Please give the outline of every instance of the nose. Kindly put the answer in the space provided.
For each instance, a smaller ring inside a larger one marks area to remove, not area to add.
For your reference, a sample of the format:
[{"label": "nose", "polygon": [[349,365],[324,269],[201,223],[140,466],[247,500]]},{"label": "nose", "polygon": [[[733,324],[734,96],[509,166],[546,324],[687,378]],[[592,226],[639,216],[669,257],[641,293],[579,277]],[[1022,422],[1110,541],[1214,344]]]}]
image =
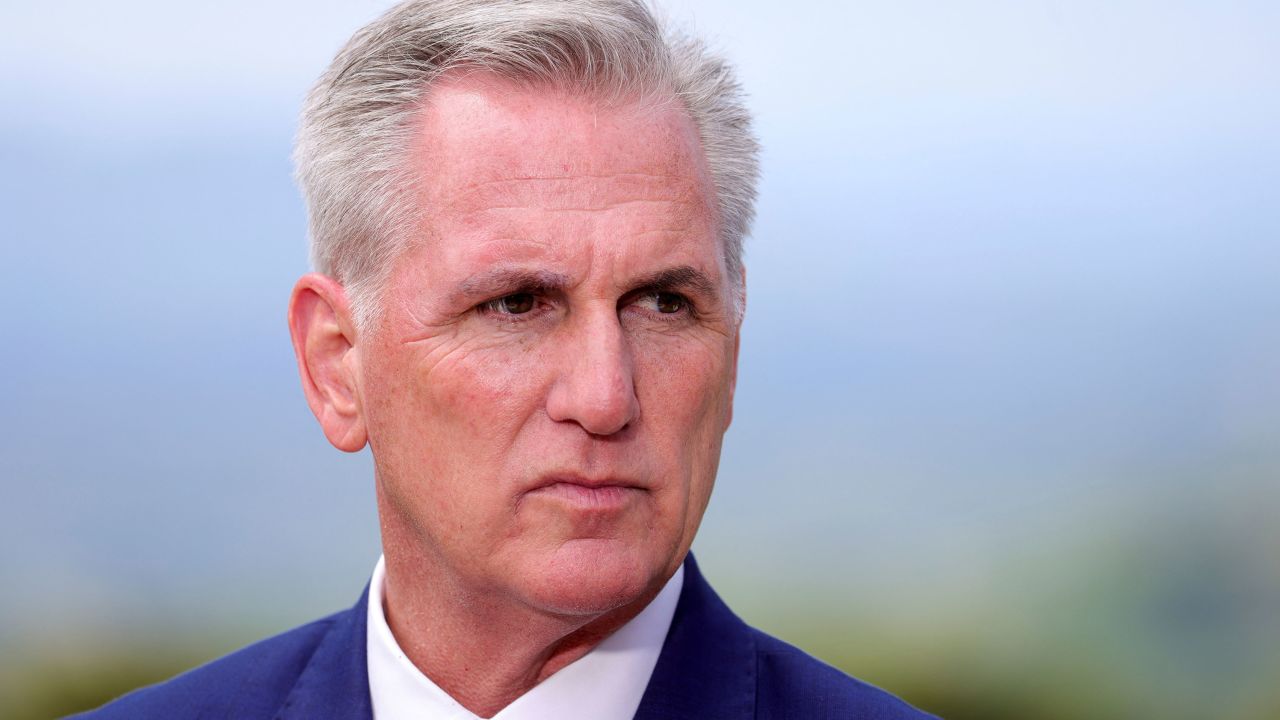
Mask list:
[{"label": "nose", "polygon": [[561,368],[547,396],[546,409],[550,419],[559,422],[574,422],[593,435],[606,436],[620,432],[639,416],[639,404],[634,387],[634,366],[627,339],[616,315],[602,312],[599,317],[585,318],[573,328],[565,327],[557,355]]}]

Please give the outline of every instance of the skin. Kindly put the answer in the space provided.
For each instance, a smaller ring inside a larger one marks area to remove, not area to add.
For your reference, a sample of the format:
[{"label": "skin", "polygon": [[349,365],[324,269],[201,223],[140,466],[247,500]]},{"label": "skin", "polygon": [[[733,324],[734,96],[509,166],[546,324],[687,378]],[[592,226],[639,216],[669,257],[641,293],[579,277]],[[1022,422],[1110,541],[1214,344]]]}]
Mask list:
[{"label": "skin", "polygon": [[372,448],[387,575],[385,609],[395,639],[423,672],[473,713],[488,718],[542,680],[578,658],[640,611],[676,571],[689,549],[712,491],[722,440],[731,420],[740,320],[732,310],[712,188],[695,127],[677,104],[601,103],[556,89],[529,89],[475,74],[437,83],[419,117],[411,156],[423,218],[414,239],[392,267],[377,322],[358,333],[341,283],[320,274],[305,275],[294,289],[289,319],[307,400],[332,444],[346,451]]}]

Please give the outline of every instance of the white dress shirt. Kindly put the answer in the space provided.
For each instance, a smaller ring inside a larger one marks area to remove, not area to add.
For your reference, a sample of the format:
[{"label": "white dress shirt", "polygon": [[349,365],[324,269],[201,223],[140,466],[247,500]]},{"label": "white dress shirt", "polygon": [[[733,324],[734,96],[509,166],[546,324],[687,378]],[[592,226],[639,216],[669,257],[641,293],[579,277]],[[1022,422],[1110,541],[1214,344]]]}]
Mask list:
[{"label": "white dress shirt", "polygon": [[[634,716],[653,671],[671,623],[683,583],[683,565],[645,609],[582,657],[526,692],[493,716],[493,720],[630,720]],[[478,720],[478,716],[467,710],[422,673],[407,657],[390,631],[383,609],[385,562],[381,557],[374,570],[369,590],[367,628],[367,663],[374,720]]]}]

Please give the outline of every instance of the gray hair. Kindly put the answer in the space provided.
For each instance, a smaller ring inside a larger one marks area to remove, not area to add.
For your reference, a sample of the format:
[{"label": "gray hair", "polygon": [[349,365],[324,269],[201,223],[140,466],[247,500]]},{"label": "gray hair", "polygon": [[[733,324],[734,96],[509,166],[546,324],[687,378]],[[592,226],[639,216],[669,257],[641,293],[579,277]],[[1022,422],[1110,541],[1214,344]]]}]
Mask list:
[{"label": "gray hair", "polygon": [[344,284],[359,328],[368,327],[378,307],[381,289],[416,220],[413,188],[419,179],[411,176],[406,159],[413,123],[432,82],[451,69],[488,71],[520,83],[558,85],[608,99],[667,97],[682,104],[697,128],[715,190],[721,236],[736,314],[742,310],[742,246],[753,218],[759,152],[740,86],[725,61],[709,52],[700,41],[664,29],[644,0],[407,0],[356,33],[320,78],[305,101],[294,152],[296,176],[308,206],[312,265]]}]

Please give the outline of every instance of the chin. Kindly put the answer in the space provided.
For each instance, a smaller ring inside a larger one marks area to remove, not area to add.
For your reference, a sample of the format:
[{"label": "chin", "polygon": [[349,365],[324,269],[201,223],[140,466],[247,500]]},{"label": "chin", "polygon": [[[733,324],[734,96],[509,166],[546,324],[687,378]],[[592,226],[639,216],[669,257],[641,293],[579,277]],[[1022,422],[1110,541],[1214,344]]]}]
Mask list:
[{"label": "chin", "polygon": [[569,615],[602,614],[625,606],[657,591],[666,580],[667,558],[652,557],[652,544],[626,545],[614,540],[572,540],[558,547],[535,572],[536,576],[528,578],[533,603],[551,612]]}]

